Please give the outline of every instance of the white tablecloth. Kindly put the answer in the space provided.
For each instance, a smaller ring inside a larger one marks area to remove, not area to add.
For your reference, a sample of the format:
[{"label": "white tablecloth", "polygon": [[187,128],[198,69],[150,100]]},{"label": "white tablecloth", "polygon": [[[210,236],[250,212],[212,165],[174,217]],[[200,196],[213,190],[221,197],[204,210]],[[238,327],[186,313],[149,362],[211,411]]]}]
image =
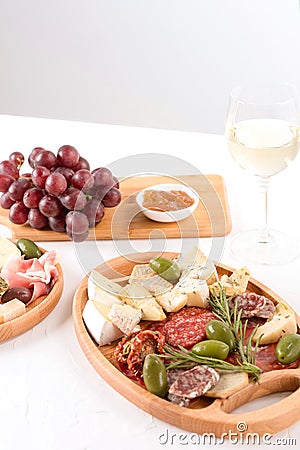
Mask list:
[{"label": "white tablecloth", "polygon": [[[65,288],[59,304],[47,318],[25,334],[0,345],[1,368],[0,373],[1,393],[0,398],[1,450],[78,450],[119,449],[127,450],[170,448],[196,448],[194,441],[189,440],[190,434],[165,423],[147,414],[126,400],[103,381],[88,362],[80,348],[75,335],[71,314],[72,299],[77,286],[86,273],[76,256],[76,250],[72,242],[40,242],[45,249],[55,248],[59,252],[65,278]],[[63,144],[72,144],[90,161],[92,168],[109,164],[125,156],[146,153],[164,154],[184,159],[192,164],[203,173],[217,173],[222,175],[226,183],[234,230],[225,240],[222,262],[235,267],[247,264],[251,270],[251,274],[279,294],[294,308],[299,311],[299,286],[300,258],[286,265],[268,267],[255,265],[233,259],[229,250],[231,236],[237,231],[257,225],[261,222],[262,201],[253,178],[238,168],[231,159],[223,136],[194,133],[115,126],[7,116],[0,116],[0,150],[1,160],[7,158],[12,151],[21,151],[28,156],[32,147],[39,146],[55,151]],[[299,228],[299,208],[300,158],[293,165],[272,180],[270,192],[270,225],[297,235]],[[292,438],[300,445],[300,423],[273,436],[271,443],[276,446],[280,444],[287,448],[286,441]],[[285,394],[275,394],[268,398],[259,399],[251,404],[240,408],[240,412],[261,408],[281,398]],[[100,241],[101,254],[106,260],[118,255],[118,248],[110,241]],[[180,251],[181,243],[179,239],[168,239],[165,250]],[[147,240],[134,242],[136,250],[145,251],[150,244]],[[210,250],[211,239],[202,239],[201,246],[206,253]],[[175,437],[164,444],[164,438],[159,437],[167,431]],[[236,448],[236,444],[227,442],[219,447]],[[1,226],[0,233],[9,237],[9,231]],[[181,442],[179,436],[182,432],[187,436]],[[259,448],[270,446],[262,443]],[[253,444],[245,448],[257,448]],[[209,449],[213,445],[203,444]]]}]

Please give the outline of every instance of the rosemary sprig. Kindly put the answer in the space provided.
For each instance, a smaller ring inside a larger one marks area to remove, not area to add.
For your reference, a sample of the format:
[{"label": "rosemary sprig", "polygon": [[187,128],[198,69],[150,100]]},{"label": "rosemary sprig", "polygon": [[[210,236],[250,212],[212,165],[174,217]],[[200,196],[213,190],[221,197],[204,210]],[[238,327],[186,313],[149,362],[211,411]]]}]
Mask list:
[{"label": "rosemary sprig", "polygon": [[168,359],[167,360],[166,368],[169,369],[179,368],[184,369],[188,369],[200,364],[203,364],[216,369],[227,371],[233,371],[238,372],[242,371],[248,373],[252,376],[256,378],[258,377],[261,371],[258,367],[251,363],[247,361],[243,362],[237,361],[239,365],[235,365],[225,361],[210,357],[205,357],[199,356],[181,346],[178,347],[178,349],[171,346],[165,343],[164,350],[165,354],[160,354],[159,357]]},{"label": "rosemary sprig", "polygon": [[258,367],[255,366],[255,362],[257,351],[262,335],[258,339],[253,348],[253,337],[259,326],[256,326],[247,339],[245,338],[248,324],[248,319],[243,323],[241,319],[242,309],[238,310],[238,302],[235,302],[233,310],[230,310],[229,303],[232,297],[228,298],[226,296],[226,292],[219,282],[219,294],[214,289],[210,296],[209,303],[213,310],[214,314],[230,328],[234,334],[236,345],[235,349],[238,353],[241,359],[241,364],[245,366],[250,365],[255,367],[259,370],[252,376],[258,380],[260,371]]}]

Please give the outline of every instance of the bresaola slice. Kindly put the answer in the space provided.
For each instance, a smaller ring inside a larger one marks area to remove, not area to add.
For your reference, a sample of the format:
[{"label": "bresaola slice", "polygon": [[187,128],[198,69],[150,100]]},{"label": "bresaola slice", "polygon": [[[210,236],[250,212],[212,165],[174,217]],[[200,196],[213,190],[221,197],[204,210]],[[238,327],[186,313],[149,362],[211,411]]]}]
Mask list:
[{"label": "bresaola slice", "polygon": [[216,370],[205,365],[200,365],[186,371],[180,372],[178,374],[172,373],[171,379],[176,378],[169,388],[169,393],[168,397],[172,402],[176,403],[180,406],[188,406],[190,400],[199,397],[203,395],[218,383],[220,376]]},{"label": "bresaola slice", "polygon": [[45,252],[39,259],[35,258],[26,260],[23,256],[21,256],[10,258],[2,268],[1,275],[6,281],[10,287],[19,286],[25,287],[33,290],[33,295],[31,301],[43,295],[47,295],[58,277],[58,271],[55,265],[58,263],[57,253],[54,249],[49,252]]}]

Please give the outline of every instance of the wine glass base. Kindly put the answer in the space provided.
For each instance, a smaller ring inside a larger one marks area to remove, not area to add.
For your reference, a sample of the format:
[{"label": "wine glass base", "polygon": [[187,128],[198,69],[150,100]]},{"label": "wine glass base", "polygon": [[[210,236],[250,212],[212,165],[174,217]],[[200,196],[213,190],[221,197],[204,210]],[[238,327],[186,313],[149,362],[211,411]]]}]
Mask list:
[{"label": "wine glass base", "polygon": [[300,253],[300,247],[299,242],[286,233],[275,230],[268,230],[267,239],[262,238],[262,230],[250,230],[248,231],[241,232],[232,239],[231,246],[231,250],[233,257],[246,263],[248,261],[256,264],[273,265],[278,265],[290,262],[298,257]]}]

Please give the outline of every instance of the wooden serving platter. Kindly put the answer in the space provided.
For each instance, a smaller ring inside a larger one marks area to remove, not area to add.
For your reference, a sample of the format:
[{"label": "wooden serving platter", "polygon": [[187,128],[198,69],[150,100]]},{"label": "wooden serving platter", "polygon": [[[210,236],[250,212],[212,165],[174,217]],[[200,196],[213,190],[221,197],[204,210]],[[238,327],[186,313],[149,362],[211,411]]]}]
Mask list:
[{"label": "wooden serving platter", "polygon": [[3,342],[13,338],[29,330],[43,320],[56,306],[62,294],[64,283],[63,271],[59,263],[56,265],[58,272],[58,278],[50,292],[47,296],[42,296],[36,299],[26,307],[26,312],[21,316],[0,325],[0,342]]},{"label": "wooden serving platter", "polygon": [[[225,236],[230,232],[232,226],[225,184],[221,175],[193,175],[172,177],[168,176],[137,176],[121,180],[120,185],[123,200],[117,208],[105,208],[105,215],[102,221],[95,228],[90,230],[88,239],[106,240],[117,239],[146,239],[151,235],[151,239],[160,238],[169,238]],[[160,183],[181,183],[192,187],[199,193],[200,201],[198,206],[193,215],[177,223],[163,223],[151,221],[140,211],[135,201],[136,193],[145,188]],[[27,225],[16,225],[9,222],[8,211],[0,207],[0,222],[10,229],[14,238],[19,238],[25,236],[34,241],[68,241],[69,239],[66,233],[60,233],[49,230],[37,230]]]},{"label": "wooden serving platter", "polygon": [[[246,424],[246,433],[256,433],[260,435],[267,433],[273,434],[291,425],[300,419],[300,369],[293,369],[275,370],[261,375],[259,383],[252,383],[226,399],[215,399],[202,397],[190,408],[184,408],[156,396],[145,390],[120,372],[113,359],[113,353],[116,343],[100,347],[93,341],[86,329],[82,317],[82,312],[87,301],[87,284],[88,278],[86,275],[75,293],[73,304],[73,317],[76,334],[80,345],[86,357],[102,378],[124,397],[148,413],[166,422],[191,432],[200,433],[214,433],[218,438],[224,433],[243,431],[237,425],[241,423]],[[109,278],[130,274],[134,265],[138,262],[145,263],[157,254],[153,253],[142,253],[113,259],[99,266],[97,270]],[[272,393],[286,391],[294,391],[289,396],[275,404],[259,410],[241,414],[230,413],[240,406],[254,399],[268,395]],[[254,279],[249,279],[249,290],[268,297],[276,303],[284,301],[271,290]],[[217,268],[219,275],[225,274],[230,275],[234,270],[221,264]],[[173,258],[178,255],[174,253],[164,253],[166,257]],[[300,325],[300,319],[297,315],[297,321]]]}]

